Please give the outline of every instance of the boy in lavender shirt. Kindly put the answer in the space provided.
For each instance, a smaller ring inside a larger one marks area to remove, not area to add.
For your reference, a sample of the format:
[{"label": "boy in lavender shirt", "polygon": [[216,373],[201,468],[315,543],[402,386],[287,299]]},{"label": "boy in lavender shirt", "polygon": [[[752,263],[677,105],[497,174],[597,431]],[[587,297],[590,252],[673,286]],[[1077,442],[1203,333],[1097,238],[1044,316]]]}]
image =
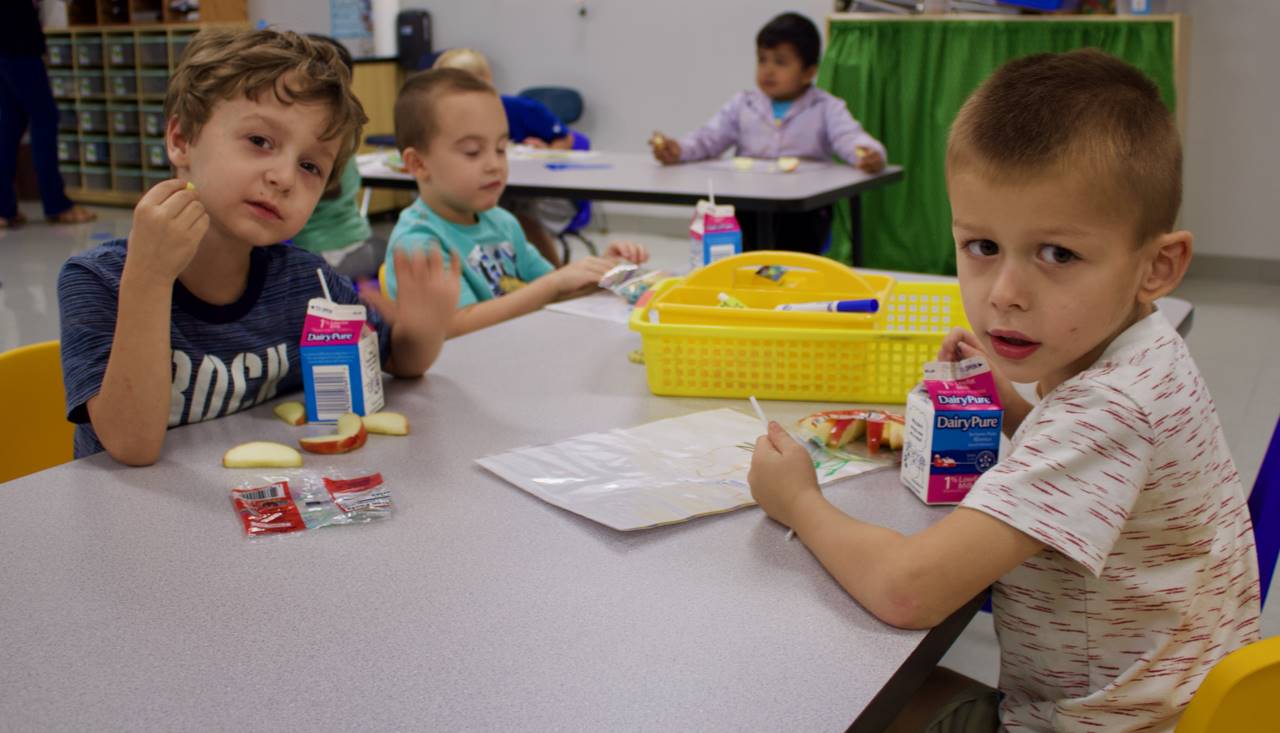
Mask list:
[{"label": "boy in lavender shirt", "polygon": [[[702,127],[677,141],[657,132],[651,141],[655,158],[666,165],[717,157],[733,146],[738,156],[757,158],[795,157],[828,161],[833,155],[872,174],[884,168],[888,156],[883,144],[867,133],[851,115],[844,101],[812,85],[820,55],[820,36],[814,23],[798,13],[783,13],[766,24],[757,35],[757,89],[740,91]],[[811,212],[777,215],[773,218],[774,240],[783,248],[818,253],[827,241],[831,219],[830,206]],[[742,217],[744,244],[750,249],[759,235],[752,217]]]}]

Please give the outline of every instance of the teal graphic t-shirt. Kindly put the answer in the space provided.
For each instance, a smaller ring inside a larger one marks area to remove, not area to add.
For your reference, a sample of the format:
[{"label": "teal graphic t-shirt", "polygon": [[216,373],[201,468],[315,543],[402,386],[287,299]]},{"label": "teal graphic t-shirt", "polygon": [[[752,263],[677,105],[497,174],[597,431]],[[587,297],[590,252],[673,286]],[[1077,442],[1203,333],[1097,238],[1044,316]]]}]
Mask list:
[{"label": "teal graphic t-shirt", "polygon": [[459,307],[499,297],[552,271],[553,267],[536,249],[529,245],[518,222],[512,214],[498,207],[480,213],[476,224],[467,226],[453,223],[440,217],[419,198],[402,212],[391,235],[386,257],[385,281],[388,292],[394,299],[397,295],[397,283],[394,268],[393,254],[397,248],[409,251],[438,247],[443,249],[446,264],[451,257],[460,257],[463,263]]}]

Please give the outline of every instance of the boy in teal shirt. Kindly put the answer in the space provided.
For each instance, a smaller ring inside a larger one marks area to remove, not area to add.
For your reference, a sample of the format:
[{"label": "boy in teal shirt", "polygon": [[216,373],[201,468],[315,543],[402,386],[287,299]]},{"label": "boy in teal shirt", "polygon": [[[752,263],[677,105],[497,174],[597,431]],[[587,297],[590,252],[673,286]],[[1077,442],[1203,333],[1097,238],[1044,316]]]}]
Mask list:
[{"label": "boy in teal shirt", "polygon": [[[498,206],[476,214],[476,224],[468,225],[458,224],[444,219],[419,198],[401,214],[391,236],[394,246],[411,249],[441,247],[452,256],[459,256],[464,263],[459,308],[504,295],[553,271],[554,267],[528,243],[518,222],[512,214]],[[395,296],[396,288],[393,268],[387,267],[387,291]]]},{"label": "boy in teal shirt", "polygon": [[457,69],[437,69],[416,74],[405,83],[395,105],[396,140],[406,167],[417,183],[420,198],[401,214],[386,255],[384,282],[390,296],[395,299],[398,289],[393,253],[397,250],[442,249],[447,257],[461,259],[463,278],[458,307],[449,326],[449,337],[474,331],[539,309],[552,301],[593,289],[618,258],[640,263],[649,258],[644,246],[626,242],[611,243],[604,257],[588,257],[556,270],[528,243],[515,217],[496,206],[507,181],[508,123],[497,91],[474,75]]}]

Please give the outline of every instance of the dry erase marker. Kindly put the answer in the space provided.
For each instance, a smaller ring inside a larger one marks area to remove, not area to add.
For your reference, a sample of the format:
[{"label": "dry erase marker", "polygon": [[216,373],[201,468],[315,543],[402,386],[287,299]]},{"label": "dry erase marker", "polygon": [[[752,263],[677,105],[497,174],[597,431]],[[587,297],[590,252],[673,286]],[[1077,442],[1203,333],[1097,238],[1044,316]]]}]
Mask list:
[{"label": "dry erase marker", "polygon": [[544,164],[547,169],[551,170],[588,169],[605,169],[612,168],[612,165],[608,163],[588,163],[566,162],[548,162]]},{"label": "dry erase marker", "polygon": [[780,304],[774,310],[789,311],[848,313],[874,313],[878,311],[879,304],[877,299],[861,299],[815,302],[794,303]]}]

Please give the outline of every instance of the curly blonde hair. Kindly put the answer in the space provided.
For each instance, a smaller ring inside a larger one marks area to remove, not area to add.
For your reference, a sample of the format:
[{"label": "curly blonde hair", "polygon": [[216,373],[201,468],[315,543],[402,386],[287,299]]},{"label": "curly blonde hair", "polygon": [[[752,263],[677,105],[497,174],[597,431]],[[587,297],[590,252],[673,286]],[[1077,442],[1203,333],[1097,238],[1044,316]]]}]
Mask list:
[{"label": "curly blonde hair", "polygon": [[351,90],[351,74],[333,46],[289,31],[212,28],[200,31],[188,46],[170,80],[164,104],[165,118],[176,117],[182,134],[194,142],[219,102],[240,97],[255,99],[269,89],[282,104],[319,103],[327,105],[331,114],[322,136],[324,140],[341,139],[341,145],[329,178],[330,183],[340,178],[343,168],[358,147],[363,126],[369,119]]}]

